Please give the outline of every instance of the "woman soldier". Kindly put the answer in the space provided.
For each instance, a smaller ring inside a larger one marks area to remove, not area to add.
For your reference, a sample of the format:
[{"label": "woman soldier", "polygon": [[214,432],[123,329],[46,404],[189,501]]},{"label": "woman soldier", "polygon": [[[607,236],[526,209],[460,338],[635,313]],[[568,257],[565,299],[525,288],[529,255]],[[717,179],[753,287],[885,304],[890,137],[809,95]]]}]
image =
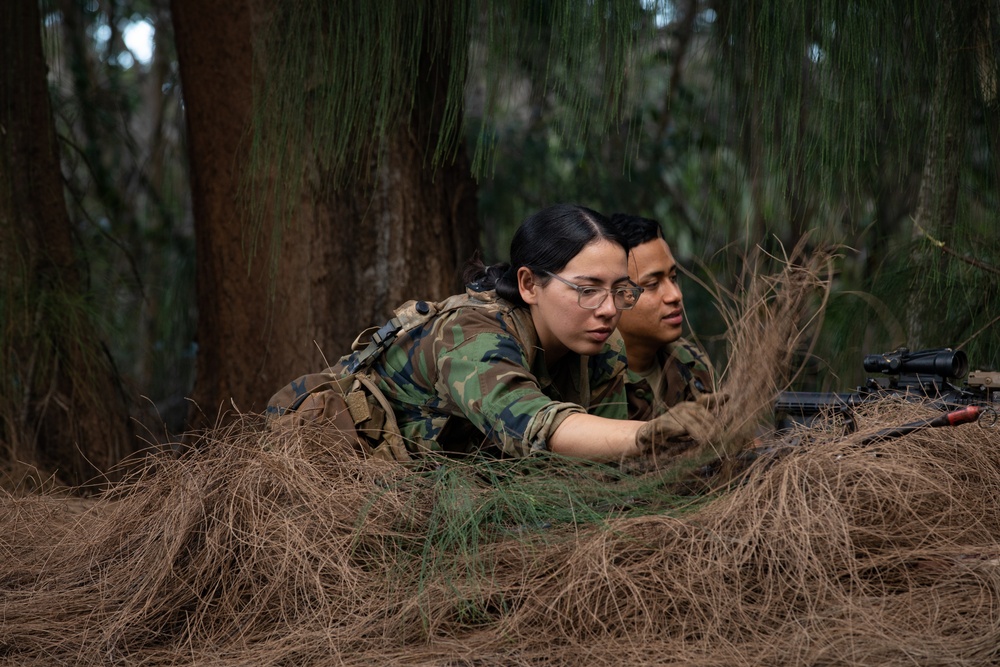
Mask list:
[{"label": "woman soldier", "polygon": [[339,427],[354,423],[361,448],[387,458],[408,458],[410,454],[431,451],[486,454],[517,457],[543,451],[600,461],[611,461],[638,455],[670,441],[673,450],[684,449],[708,437],[713,419],[704,406],[688,402],[649,422],[627,420],[625,348],[616,327],[622,310],[632,309],[643,290],[628,279],[626,242],[602,214],[579,205],[559,204],[533,214],[518,228],[510,247],[510,263],[486,267],[480,261],[469,265],[467,292],[439,303],[409,302],[366,343],[356,341],[353,352],[324,373],[301,377],[273,397],[267,411],[302,421],[336,418]]}]

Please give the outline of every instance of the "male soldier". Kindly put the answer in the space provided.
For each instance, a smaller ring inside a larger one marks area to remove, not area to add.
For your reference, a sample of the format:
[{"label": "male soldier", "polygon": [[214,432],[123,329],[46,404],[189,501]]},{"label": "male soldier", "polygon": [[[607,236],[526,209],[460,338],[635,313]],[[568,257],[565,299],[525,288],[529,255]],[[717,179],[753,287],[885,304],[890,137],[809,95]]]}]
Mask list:
[{"label": "male soldier", "polygon": [[628,364],[626,387],[629,419],[648,420],[663,413],[680,402],[694,400],[700,395],[713,392],[714,382],[710,363],[704,352],[682,338],[683,313],[682,294],[678,281],[677,266],[659,224],[653,220],[625,214],[614,214],[610,220],[626,238],[631,247],[629,255],[629,278],[644,289],[635,307],[622,313],[618,327],[625,341]]}]

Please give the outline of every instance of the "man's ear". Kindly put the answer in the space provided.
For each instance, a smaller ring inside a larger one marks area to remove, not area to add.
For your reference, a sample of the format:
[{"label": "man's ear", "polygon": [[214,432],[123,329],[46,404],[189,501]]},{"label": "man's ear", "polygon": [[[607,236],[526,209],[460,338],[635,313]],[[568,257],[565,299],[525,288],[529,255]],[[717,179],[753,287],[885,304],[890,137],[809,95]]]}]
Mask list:
[{"label": "man's ear", "polygon": [[520,267],[517,272],[517,279],[519,291],[522,298],[528,305],[536,305],[538,298],[538,293],[540,286],[536,281],[533,272],[526,267]]}]

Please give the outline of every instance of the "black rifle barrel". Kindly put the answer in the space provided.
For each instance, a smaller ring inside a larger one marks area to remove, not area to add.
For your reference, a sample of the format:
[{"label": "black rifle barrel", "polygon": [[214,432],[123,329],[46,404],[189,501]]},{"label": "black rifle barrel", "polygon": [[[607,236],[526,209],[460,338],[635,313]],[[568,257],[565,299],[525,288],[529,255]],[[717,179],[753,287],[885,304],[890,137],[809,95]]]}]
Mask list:
[{"label": "black rifle barrel", "polygon": [[834,408],[844,406],[855,406],[860,404],[862,398],[856,393],[835,393],[813,392],[785,391],[779,393],[774,410],[778,412],[801,415],[815,414],[824,408]]}]

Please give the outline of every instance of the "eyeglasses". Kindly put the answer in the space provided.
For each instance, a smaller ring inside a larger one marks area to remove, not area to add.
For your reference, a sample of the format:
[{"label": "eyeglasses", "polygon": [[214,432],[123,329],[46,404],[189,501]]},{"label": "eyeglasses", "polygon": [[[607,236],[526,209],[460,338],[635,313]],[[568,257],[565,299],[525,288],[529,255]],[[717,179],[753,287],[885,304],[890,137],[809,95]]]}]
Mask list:
[{"label": "eyeglasses", "polygon": [[578,305],[585,309],[594,310],[600,307],[605,301],[609,293],[613,295],[613,302],[617,310],[628,310],[633,308],[645,289],[629,281],[629,287],[608,288],[592,286],[580,286],[570,282],[555,274],[544,270],[537,270],[536,273],[544,274],[555,279],[572,288],[578,293]]}]

